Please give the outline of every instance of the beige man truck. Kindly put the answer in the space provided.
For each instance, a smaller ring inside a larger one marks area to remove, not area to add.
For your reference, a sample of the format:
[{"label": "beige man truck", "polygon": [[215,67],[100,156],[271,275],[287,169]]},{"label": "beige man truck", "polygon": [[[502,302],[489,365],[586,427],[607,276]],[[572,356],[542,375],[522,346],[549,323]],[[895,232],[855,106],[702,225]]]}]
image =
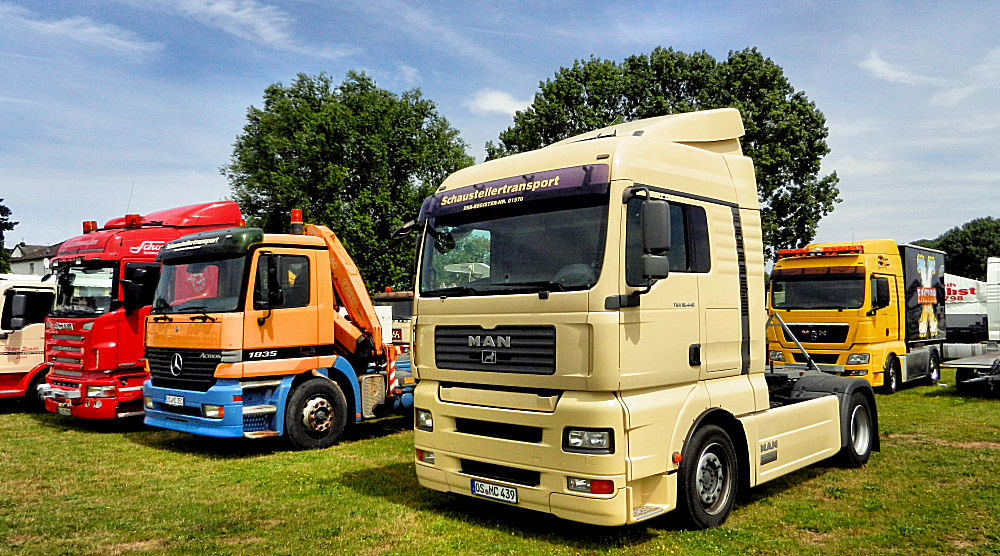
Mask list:
[{"label": "beige man truck", "polygon": [[22,397],[41,408],[38,386],[44,382],[47,369],[44,363],[44,320],[52,308],[54,298],[55,280],[45,280],[40,276],[26,275],[0,274],[0,398]]},{"label": "beige man truck", "polygon": [[742,121],[736,109],[724,109],[661,117],[617,125],[567,139],[542,149],[484,163],[453,173],[423,205],[419,221],[403,228],[423,230],[414,307],[413,365],[420,378],[415,394],[415,460],[420,485],[553,514],[570,520],[603,525],[633,524],[675,509],[692,527],[705,528],[723,523],[737,492],[838,454],[847,465],[862,466],[878,446],[876,405],[866,381],[791,369],[766,375],[764,266],[758,200],[752,162],[741,152]]}]

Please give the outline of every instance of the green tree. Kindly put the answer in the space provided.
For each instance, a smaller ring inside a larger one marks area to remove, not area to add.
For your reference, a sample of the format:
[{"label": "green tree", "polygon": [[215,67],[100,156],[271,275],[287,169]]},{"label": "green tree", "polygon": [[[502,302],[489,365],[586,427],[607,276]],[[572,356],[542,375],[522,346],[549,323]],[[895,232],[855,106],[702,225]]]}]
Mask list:
[{"label": "green tree", "polygon": [[959,227],[952,228],[933,240],[920,240],[913,243],[947,252],[945,272],[981,281],[986,280],[986,263],[988,257],[1000,257],[1000,218],[984,217],[971,220]]},{"label": "green tree", "polygon": [[621,63],[593,57],[559,69],[553,78],[542,82],[531,106],[514,116],[514,125],[501,133],[498,145],[491,142],[486,146],[489,159],[534,149],[579,133],[620,122],[689,111],[726,107],[738,108],[743,116],[746,133],[742,140],[743,151],[754,160],[759,193],[766,255],[770,258],[779,248],[803,246],[814,238],[818,222],[840,202],[837,173],[819,176],[821,158],[829,153],[825,117],[803,92],[794,90],[781,68],[754,48],[730,52],[726,60],[718,61],[704,51],[689,54],[659,47],[650,53],[628,57]]},{"label": "green tree", "polygon": [[4,233],[13,229],[19,223],[8,220],[12,213],[8,207],[2,204],[4,199],[0,198],[0,273],[6,273],[10,271],[9,260],[9,254],[5,246],[5,240]]},{"label": "green tree", "polygon": [[291,85],[273,84],[265,90],[263,108],[249,107],[243,133],[237,137],[230,163],[220,169],[229,180],[233,196],[250,223],[271,232],[286,232],[290,208],[302,208],[306,221],[328,225],[338,236],[358,266],[370,291],[378,291],[385,286],[410,287],[414,248],[410,241],[390,239],[391,232],[416,215],[423,199],[451,173],[474,162],[457,132],[436,110],[434,103],[422,97],[420,90],[410,90],[398,95],[377,87],[373,79],[361,73],[349,72],[343,82],[336,86],[326,74],[314,76],[299,74]]}]

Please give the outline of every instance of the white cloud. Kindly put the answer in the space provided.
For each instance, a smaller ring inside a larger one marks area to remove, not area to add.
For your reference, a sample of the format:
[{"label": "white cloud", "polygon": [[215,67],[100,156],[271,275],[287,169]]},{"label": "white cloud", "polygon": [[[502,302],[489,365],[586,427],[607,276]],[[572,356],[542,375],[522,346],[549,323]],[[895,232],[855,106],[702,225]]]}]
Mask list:
[{"label": "white cloud", "polygon": [[[160,0],[155,3],[168,12],[180,14],[206,26],[219,30],[246,41],[263,45],[280,50],[328,59],[339,59],[358,52],[356,48],[343,46],[325,45],[318,46],[304,44],[296,38],[294,27],[295,19],[280,8],[263,4],[255,0]],[[141,2],[139,6],[147,5]]]},{"label": "white cloud", "polygon": [[525,100],[518,100],[508,93],[500,91],[488,89],[484,89],[475,93],[471,99],[464,104],[474,113],[493,113],[504,114],[513,116],[518,110],[523,110],[531,103],[531,99]]},{"label": "white cloud", "polygon": [[120,54],[135,56],[142,56],[158,52],[163,49],[163,44],[144,40],[132,31],[110,24],[99,23],[87,17],[74,17],[47,21],[43,20],[36,14],[26,9],[8,4],[0,4],[0,17],[20,28],[40,34],[95,46]]},{"label": "white cloud", "polygon": [[944,79],[916,74],[906,71],[895,65],[889,63],[881,59],[877,52],[872,51],[867,58],[859,63],[859,67],[868,71],[876,78],[891,82],[913,85],[925,85],[943,87],[951,84],[949,81]]},{"label": "white cloud", "polygon": [[402,82],[408,85],[412,85],[418,81],[420,77],[420,73],[417,68],[402,63],[398,63],[397,67],[400,78]]}]

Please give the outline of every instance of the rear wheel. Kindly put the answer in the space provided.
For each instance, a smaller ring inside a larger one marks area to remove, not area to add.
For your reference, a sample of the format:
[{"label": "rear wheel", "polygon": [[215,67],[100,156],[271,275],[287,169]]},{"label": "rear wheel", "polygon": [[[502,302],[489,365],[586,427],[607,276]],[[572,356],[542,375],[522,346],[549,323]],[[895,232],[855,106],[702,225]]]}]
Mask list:
[{"label": "rear wheel", "polygon": [[300,384],[289,397],[285,412],[284,431],[287,441],[292,448],[300,450],[325,448],[334,444],[340,437],[346,425],[347,419],[347,406],[345,397],[339,386],[331,380],[317,377],[308,380]]},{"label": "rear wheel", "polygon": [[736,494],[738,472],[734,447],[727,433],[718,426],[708,425],[695,432],[685,448],[679,473],[678,506],[692,527],[698,529],[705,529],[718,526],[725,522],[731,510]]},{"label": "rear wheel", "polygon": [[839,462],[846,467],[861,467],[869,460],[874,440],[877,432],[869,401],[865,395],[857,391],[852,394],[849,402],[846,445],[842,448],[838,455]]},{"label": "rear wheel", "polygon": [[940,379],[940,360],[937,352],[931,352],[928,371],[928,375],[925,379],[925,384],[931,386],[935,385]]},{"label": "rear wheel", "polygon": [[893,394],[899,389],[900,381],[900,371],[899,362],[895,355],[889,355],[884,366],[883,379],[883,384],[879,391],[883,394]]}]

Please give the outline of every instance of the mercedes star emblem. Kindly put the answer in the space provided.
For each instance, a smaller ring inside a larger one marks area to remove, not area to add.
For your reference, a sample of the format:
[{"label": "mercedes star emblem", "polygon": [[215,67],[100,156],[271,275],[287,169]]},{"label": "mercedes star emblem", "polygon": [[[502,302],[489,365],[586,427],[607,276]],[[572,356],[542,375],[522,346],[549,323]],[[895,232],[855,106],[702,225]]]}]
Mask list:
[{"label": "mercedes star emblem", "polygon": [[182,356],[178,353],[174,353],[171,362],[170,367],[170,371],[172,375],[176,377],[180,376],[181,372],[183,368],[183,361]]}]

